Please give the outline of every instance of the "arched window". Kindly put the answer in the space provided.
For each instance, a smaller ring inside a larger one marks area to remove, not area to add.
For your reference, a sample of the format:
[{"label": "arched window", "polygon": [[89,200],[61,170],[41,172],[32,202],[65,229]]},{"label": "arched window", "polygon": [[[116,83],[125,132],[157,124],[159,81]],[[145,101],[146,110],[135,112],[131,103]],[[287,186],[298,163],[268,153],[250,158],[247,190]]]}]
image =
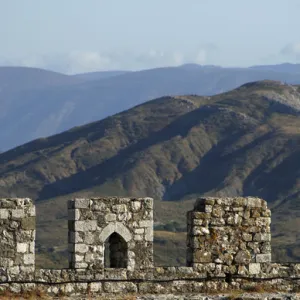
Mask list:
[{"label": "arched window", "polygon": [[104,256],[105,254],[104,266],[107,268],[127,268],[127,263],[128,259],[127,255],[128,249],[126,241],[124,240],[122,236],[115,232],[113,232],[107,239],[105,242],[105,249]]}]

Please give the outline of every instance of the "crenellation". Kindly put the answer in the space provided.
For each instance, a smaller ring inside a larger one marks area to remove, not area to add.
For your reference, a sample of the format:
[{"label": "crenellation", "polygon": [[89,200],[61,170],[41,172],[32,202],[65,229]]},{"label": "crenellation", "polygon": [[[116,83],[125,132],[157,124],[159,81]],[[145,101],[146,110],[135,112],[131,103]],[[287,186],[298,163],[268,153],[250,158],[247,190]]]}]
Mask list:
[{"label": "crenellation", "polygon": [[10,280],[14,280],[20,279],[24,280],[32,278],[35,264],[35,253],[34,249],[35,237],[35,208],[31,200],[27,198],[13,198],[9,199],[0,199],[0,229],[0,268],[5,269],[5,273]]},{"label": "crenellation", "polygon": [[80,198],[68,201],[68,243],[70,268],[64,269],[35,269],[35,207],[30,199],[0,199],[0,253],[0,290],[8,290],[14,293],[39,289],[51,295],[65,294],[71,296],[86,294],[123,294],[128,293],[151,294],[193,294],[232,289],[242,289],[261,280],[270,288],[289,291],[299,288],[300,278],[300,263],[280,264],[271,262],[271,213],[264,200],[252,197],[219,198],[213,197],[197,199],[193,210],[187,213],[187,266],[173,267],[153,267],[153,198],[135,198],[101,197],[86,199]]}]

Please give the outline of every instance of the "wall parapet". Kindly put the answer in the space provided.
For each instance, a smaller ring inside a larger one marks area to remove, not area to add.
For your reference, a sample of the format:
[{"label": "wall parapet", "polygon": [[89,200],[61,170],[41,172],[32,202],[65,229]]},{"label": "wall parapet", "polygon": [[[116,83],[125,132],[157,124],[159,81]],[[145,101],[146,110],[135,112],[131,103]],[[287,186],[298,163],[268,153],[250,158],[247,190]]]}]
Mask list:
[{"label": "wall parapet", "polygon": [[271,213],[264,200],[252,197],[242,198],[200,198],[195,202],[194,209],[187,213],[187,266],[173,267],[153,267],[153,198],[133,198],[104,197],[87,199],[75,199],[68,202],[68,214],[70,267],[66,269],[35,269],[34,253],[35,233],[35,207],[29,198],[0,199],[0,250],[2,254],[0,261],[0,290],[9,290],[16,293],[39,289],[53,295],[65,294],[72,295],[91,293],[137,293],[160,294],[175,293],[179,294],[194,293],[203,293],[223,290],[244,288],[248,285],[263,284],[277,290],[293,291],[300,288],[300,263],[292,263],[280,264],[271,262],[271,236],[270,231]]}]

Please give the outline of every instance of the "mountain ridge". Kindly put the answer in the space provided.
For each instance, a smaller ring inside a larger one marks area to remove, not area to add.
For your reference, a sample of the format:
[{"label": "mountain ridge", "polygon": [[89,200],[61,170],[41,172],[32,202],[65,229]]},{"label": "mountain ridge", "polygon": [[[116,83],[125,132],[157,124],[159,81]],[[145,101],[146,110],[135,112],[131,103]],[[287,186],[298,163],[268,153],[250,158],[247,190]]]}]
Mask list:
[{"label": "mountain ridge", "polygon": [[[40,77],[40,69],[28,68],[21,68],[24,75],[21,81],[20,76],[14,75],[14,82],[9,80],[10,76],[0,76],[0,87],[10,82],[7,87],[0,92],[0,125],[3,129],[0,133],[0,150],[4,151],[33,139],[62,132],[72,127],[90,123],[130,108],[149,100],[168,95],[174,96],[188,94],[212,95],[228,91],[250,81],[267,79],[284,81],[295,84],[300,82],[300,73],[287,73],[270,70],[259,70],[248,68],[224,68],[216,66],[196,66],[191,68],[186,66],[160,68],[123,73],[111,77],[111,72],[101,72],[97,75],[93,73],[84,75],[85,79],[77,75],[64,75],[51,72]],[[18,67],[13,67],[15,75]],[[55,75],[59,78],[50,80]],[[27,69],[29,75],[24,74]],[[95,80],[95,76],[102,77]],[[36,72],[34,76],[29,74]]]}]

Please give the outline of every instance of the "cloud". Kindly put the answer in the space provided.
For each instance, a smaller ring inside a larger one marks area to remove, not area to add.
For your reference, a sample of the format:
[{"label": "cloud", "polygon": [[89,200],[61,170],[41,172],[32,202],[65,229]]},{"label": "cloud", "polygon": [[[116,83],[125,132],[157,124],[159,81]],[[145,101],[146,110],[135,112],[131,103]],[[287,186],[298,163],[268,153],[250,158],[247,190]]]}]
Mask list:
[{"label": "cloud", "polygon": [[300,59],[300,40],[299,42],[291,43],[287,45],[281,50],[281,54],[286,55],[284,56],[289,56],[293,58]]},{"label": "cloud", "polygon": [[[14,65],[30,67],[37,67],[70,74],[108,70],[138,70],[152,68],[171,66],[178,66],[187,63],[194,63],[203,64],[207,63],[209,54],[213,51],[215,51],[215,46],[209,45],[207,46],[199,47],[199,48],[191,52],[176,50],[172,51],[168,51],[152,48],[147,51],[142,52],[126,51],[108,51],[104,52],[98,51],[71,51],[70,53],[46,55],[32,55],[17,59],[13,59],[9,61],[6,60],[6,65]],[[3,59],[0,63],[3,65]]]}]

